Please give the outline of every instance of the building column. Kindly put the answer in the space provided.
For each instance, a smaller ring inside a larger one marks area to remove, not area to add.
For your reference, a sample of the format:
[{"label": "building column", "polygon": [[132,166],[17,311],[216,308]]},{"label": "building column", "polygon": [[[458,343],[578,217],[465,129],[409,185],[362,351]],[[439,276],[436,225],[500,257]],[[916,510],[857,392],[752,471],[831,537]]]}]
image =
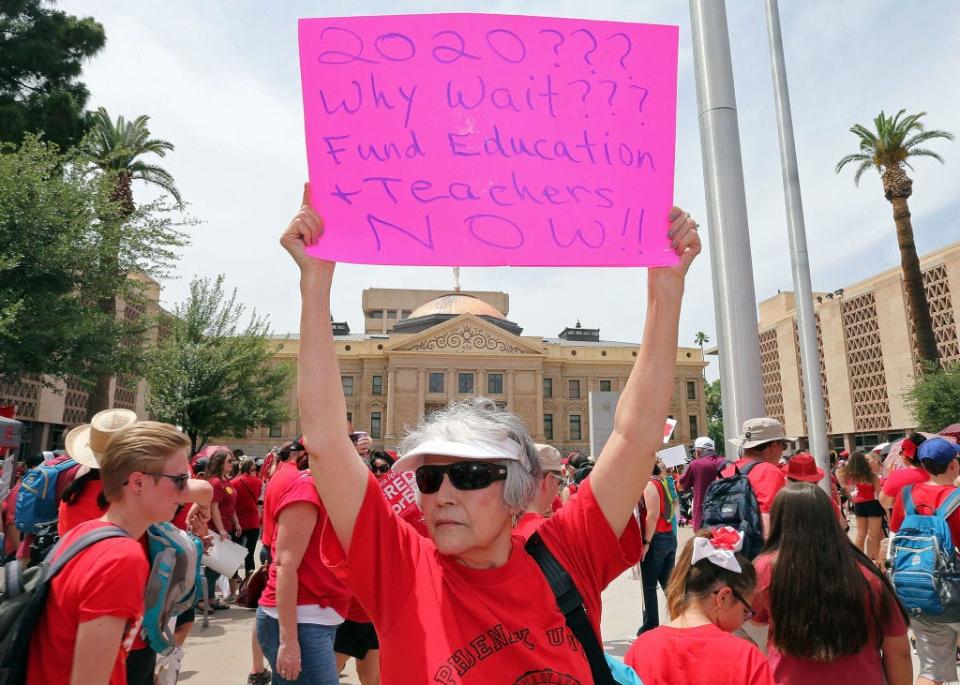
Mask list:
[{"label": "building column", "polygon": [[447,396],[448,402],[454,398],[457,394],[456,373],[453,368],[448,368],[446,371],[447,384],[446,382],[447,392]]},{"label": "building column", "polygon": [[506,386],[505,390],[506,394],[507,409],[512,411],[514,403],[514,382],[515,370],[508,370],[506,376]]},{"label": "building column", "polygon": [[678,425],[675,431],[675,440],[680,439],[682,435],[688,435],[688,441],[694,440],[697,436],[689,434],[690,427],[689,422],[689,414],[687,408],[687,378],[681,378],[679,381],[680,391],[679,408],[679,416],[677,416]]},{"label": "building column", "polygon": [[420,369],[418,375],[417,402],[417,410],[418,422],[424,419],[425,413],[425,401],[427,372],[423,369]]},{"label": "building column", "polygon": [[389,367],[388,371],[386,401],[386,410],[384,439],[388,439],[394,437],[394,409],[395,395],[394,391],[395,373],[395,369]]},{"label": "building column", "polygon": [[[542,368],[537,371],[536,378],[536,408],[537,414],[535,422],[536,430],[536,440],[540,442],[545,442],[544,424],[543,372]],[[556,436],[556,426],[554,426],[554,440]]]}]

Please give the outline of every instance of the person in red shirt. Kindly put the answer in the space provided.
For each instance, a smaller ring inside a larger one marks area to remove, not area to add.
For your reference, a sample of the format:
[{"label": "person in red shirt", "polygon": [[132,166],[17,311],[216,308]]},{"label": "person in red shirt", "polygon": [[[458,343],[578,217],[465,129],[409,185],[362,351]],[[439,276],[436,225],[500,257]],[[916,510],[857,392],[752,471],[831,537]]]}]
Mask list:
[{"label": "person in red shirt", "polygon": [[856,451],[851,454],[847,464],[840,474],[841,481],[851,492],[854,504],[854,513],[856,517],[856,545],[872,559],[878,559],[880,543],[883,536],[882,524],[885,511],[877,498],[880,488],[880,482],[871,459],[861,452]]},{"label": "person in red shirt", "polygon": [[[154,422],[137,422],[113,433],[105,444],[99,464],[103,493],[110,505],[103,517],[81,524],[62,537],[60,551],[85,533],[104,526],[117,526],[127,535],[104,540],[78,553],[50,583],[44,610],[32,635],[27,661],[27,685],[82,683],[86,685],[126,685],[126,657],[142,622],[145,587],[149,569],[140,539],[150,524],[170,520],[181,503],[189,475],[189,439],[173,426]],[[94,425],[89,433],[89,443],[104,445]]]},{"label": "person in red shirt", "polygon": [[[896,500],[890,521],[891,532],[899,531],[905,518],[904,498],[909,493],[917,514],[930,515],[956,490],[953,483],[960,474],[960,448],[942,438],[932,438],[924,441],[917,449],[917,457],[929,477],[925,483],[905,486]],[[960,636],[960,624],[936,623],[924,620],[922,616],[913,619],[911,626],[916,639],[916,648],[921,665],[917,685],[933,685],[957,680],[957,647]],[[960,540],[960,508],[946,519],[955,548]]]},{"label": "person in red shirt", "polygon": [[[792,456],[781,468],[788,482],[799,482],[818,483],[823,479],[824,471],[817,466],[814,457],[810,454],[801,452]],[[849,529],[848,523],[840,508],[839,499],[831,496],[831,504],[844,531]],[[831,489],[835,493],[835,489]]]},{"label": "person in red shirt", "polygon": [[667,604],[672,621],[640,635],[627,652],[623,660],[636,671],[645,685],[773,685],[773,679],[765,657],[756,645],[749,641],[733,635],[753,613],[751,606],[757,576],[750,562],[738,552],[742,544],[741,533],[731,528],[700,531],[685,544],[666,590]]},{"label": "person in red shirt", "polygon": [[564,483],[561,473],[561,459],[559,451],[552,446],[538,443],[536,447],[540,461],[542,471],[542,475],[535,495],[527,509],[519,519],[513,533],[527,540],[544,521],[555,513],[552,505],[559,495],[560,490]]},{"label": "person in red shirt", "polygon": [[644,547],[641,564],[641,573],[643,589],[643,622],[637,632],[638,636],[659,626],[659,610],[657,596],[658,583],[666,592],[668,582],[674,567],[677,545],[677,538],[673,526],[673,504],[668,496],[667,486],[661,478],[662,469],[660,463],[655,463],[652,475],[642,494],[647,518],[642,524],[643,541]]},{"label": "person in red shirt", "polygon": [[264,509],[265,541],[269,546],[272,561],[267,583],[257,609],[256,628],[259,644],[275,675],[286,681],[297,681],[302,675],[302,682],[334,685],[339,681],[333,645],[337,626],[343,623],[350,601],[350,592],[323,563],[318,553],[321,533],[328,517],[309,473],[292,468],[276,472],[269,484]]},{"label": "person in red shirt", "polygon": [[[310,207],[310,184],[306,184],[302,206],[280,239],[299,267],[302,298],[300,350],[299,407],[313,481],[329,517],[321,538],[321,552],[327,565],[343,580],[373,620],[380,640],[382,683],[452,683],[592,682],[591,670],[583,649],[571,635],[544,574],[519,536],[512,536],[513,520],[525,511],[538,486],[541,470],[534,442],[520,418],[482,397],[452,404],[424,419],[402,442],[394,471],[414,470],[429,537],[424,537],[400,520],[384,498],[374,476],[357,459],[352,445],[344,433],[346,409],[329,318],[334,263],[309,257],[305,250],[323,240],[322,218]],[[537,535],[577,585],[593,630],[599,634],[601,591],[640,557],[640,535],[633,513],[650,473],[663,435],[663,417],[668,415],[676,365],[677,330],[686,272],[701,248],[694,221],[676,207],[655,221],[669,232],[678,265],[648,269],[648,313],[638,358],[619,400],[613,430],[589,479],[582,482],[578,494],[538,528]]]},{"label": "person in red shirt", "polygon": [[786,483],[785,477],[781,471],[779,462],[783,452],[794,439],[786,437],[783,424],[775,419],[765,417],[749,419],[743,423],[743,432],[741,436],[729,441],[741,449],[741,458],[722,471],[722,477],[728,477],[734,474],[736,469],[741,469],[753,462],[757,463],[749,471],[747,476],[758,502],[761,515],[764,538],[768,536],[770,528],[770,513],[775,496]]},{"label": "person in red shirt", "polygon": [[236,516],[241,531],[240,536],[247,549],[247,554],[244,562],[245,574],[250,574],[256,566],[254,557],[260,534],[261,520],[259,504],[263,483],[254,473],[256,465],[253,459],[246,459],[241,463],[239,474],[230,481],[230,487],[236,492]]},{"label": "person in red shirt", "polygon": [[885,575],[847,538],[838,521],[828,495],[814,483],[794,482],[782,489],[774,501],[769,539],[754,563],[757,574],[757,587],[754,599],[755,622],[768,625],[767,658],[777,685],[817,683],[858,683],[912,685],[912,665],[907,633],[907,617]]},{"label": "person in red shirt", "polygon": [[928,480],[929,475],[923,468],[917,456],[917,448],[927,439],[921,434],[917,433],[905,438],[901,443],[901,453],[905,467],[896,469],[889,474],[882,486],[881,493],[878,498],[882,506],[889,512],[893,507],[901,490],[907,485],[922,483]]},{"label": "person in red shirt", "polygon": [[[232,474],[234,458],[232,452],[225,448],[216,450],[210,457],[205,470],[207,481],[213,488],[213,501],[211,509],[211,519],[214,530],[222,540],[231,540],[242,532],[235,513],[237,492],[228,482]],[[207,583],[207,601],[210,609],[217,610],[229,609],[228,605],[217,600],[215,594],[217,581],[221,575],[210,567],[206,567],[204,573]]]}]

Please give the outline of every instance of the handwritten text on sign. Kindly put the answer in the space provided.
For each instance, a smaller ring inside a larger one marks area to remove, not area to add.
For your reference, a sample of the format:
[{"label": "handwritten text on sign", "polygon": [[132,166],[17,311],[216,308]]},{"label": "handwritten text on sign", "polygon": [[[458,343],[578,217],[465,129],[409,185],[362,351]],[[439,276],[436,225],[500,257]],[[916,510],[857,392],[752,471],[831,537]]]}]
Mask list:
[{"label": "handwritten text on sign", "polygon": [[326,234],[312,254],[346,262],[439,265],[663,265],[677,262],[666,235],[673,190],[678,31],[676,27],[518,16],[449,14],[309,19],[299,21],[299,36],[307,147],[313,204],[326,217]]}]

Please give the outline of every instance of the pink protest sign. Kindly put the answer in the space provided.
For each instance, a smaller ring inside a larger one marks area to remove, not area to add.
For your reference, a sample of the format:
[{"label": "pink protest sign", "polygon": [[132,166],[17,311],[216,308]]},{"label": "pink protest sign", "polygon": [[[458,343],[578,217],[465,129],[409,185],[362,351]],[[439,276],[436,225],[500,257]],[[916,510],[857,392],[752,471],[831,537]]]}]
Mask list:
[{"label": "pink protest sign", "polygon": [[673,194],[678,27],[492,14],[437,14],[300,20],[299,40],[308,160],[313,204],[325,218],[327,232],[310,253],[339,261],[381,264],[558,266],[569,265],[661,265],[677,263],[666,235]]}]

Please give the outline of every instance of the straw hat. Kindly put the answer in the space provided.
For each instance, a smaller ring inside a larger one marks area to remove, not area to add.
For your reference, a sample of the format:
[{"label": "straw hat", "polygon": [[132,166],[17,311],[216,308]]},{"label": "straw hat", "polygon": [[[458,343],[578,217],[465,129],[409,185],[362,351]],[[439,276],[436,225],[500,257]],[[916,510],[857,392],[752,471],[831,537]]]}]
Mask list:
[{"label": "straw hat", "polygon": [[67,453],[73,460],[82,465],[91,468],[99,468],[98,460],[102,455],[109,440],[116,432],[136,422],[138,418],[134,411],[126,409],[108,409],[98,413],[92,418],[91,423],[77,426],[68,433],[65,439],[65,449]]}]

